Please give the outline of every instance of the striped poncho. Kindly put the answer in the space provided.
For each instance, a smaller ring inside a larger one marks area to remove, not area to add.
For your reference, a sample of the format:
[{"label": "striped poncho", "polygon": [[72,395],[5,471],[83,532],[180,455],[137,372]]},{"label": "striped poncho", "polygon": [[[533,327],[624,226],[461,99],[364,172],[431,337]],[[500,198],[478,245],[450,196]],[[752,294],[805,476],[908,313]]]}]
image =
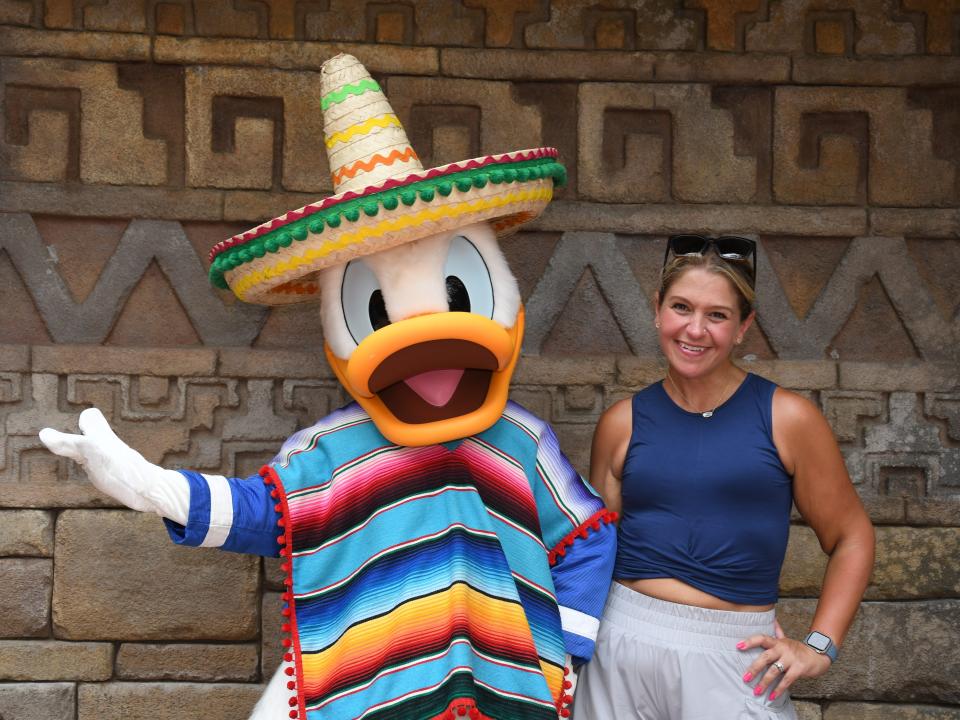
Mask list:
[{"label": "striped poncho", "polygon": [[[298,716],[313,719],[380,718],[420,720],[461,716],[502,720],[556,718],[568,699],[563,693],[564,653],[588,660],[612,569],[614,533],[601,502],[560,452],[550,427],[511,402],[497,424],[479,435],[440,445],[409,448],[388,443],[361,408],[354,403],[290,438],[264,473],[268,484],[187,474],[193,485],[227,485],[233,498],[233,525],[253,502],[236,500],[239,492],[273,492],[282,532],[268,528],[274,544],[282,539],[288,577],[286,624],[296,673],[290,706]],[[230,531],[222,544],[229,549],[257,551],[250,531],[255,522],[244,522],[243,530]],[[176,539],[202,545],[206,535],[199,509]],[[277,522],[276,514],[258,510],[253,514]]]}]

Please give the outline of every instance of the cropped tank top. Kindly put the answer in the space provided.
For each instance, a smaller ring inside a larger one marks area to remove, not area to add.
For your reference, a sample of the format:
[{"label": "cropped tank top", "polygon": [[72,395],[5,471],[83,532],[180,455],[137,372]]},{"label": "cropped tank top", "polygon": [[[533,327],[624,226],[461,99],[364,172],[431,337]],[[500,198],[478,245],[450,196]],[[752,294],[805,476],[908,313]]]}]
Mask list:
[{"label": "cropped tank top", "polygon": [[632,401],[632,432],[622,471],[622,505],[614,577],[624,579],[673,578],[731,603],[757,605],[773,604],[778,599],[778,582],[787,544],[792,497],[792,479],[783,466],[772,438],[772,402],[776,384],[749,373],[734,394],[709,417],[685,411],[671,400],[660,381],[636,394]]}]

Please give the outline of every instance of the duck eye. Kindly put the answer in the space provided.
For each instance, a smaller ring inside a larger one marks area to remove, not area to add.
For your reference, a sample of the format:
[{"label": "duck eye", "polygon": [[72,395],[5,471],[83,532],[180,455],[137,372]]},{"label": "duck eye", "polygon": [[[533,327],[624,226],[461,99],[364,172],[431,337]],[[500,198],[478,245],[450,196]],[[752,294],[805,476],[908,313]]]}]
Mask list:
[{"label": "duck eye", "polygon": [[355,343],[359,344],[365,338],[390,323],[385,306],[384,298],[377,279],[370,267],[361,259],[350,261],[344,271],[341,289],[341,306],[347,328]]},{"label": "duck eye", "polygon": [[455,236],[451,241],[444,269],[449,310],[457,312],[470,312],[492,318],[494,307],[493,287],[489,271],[486,264],[477,247],[464,236]]}]

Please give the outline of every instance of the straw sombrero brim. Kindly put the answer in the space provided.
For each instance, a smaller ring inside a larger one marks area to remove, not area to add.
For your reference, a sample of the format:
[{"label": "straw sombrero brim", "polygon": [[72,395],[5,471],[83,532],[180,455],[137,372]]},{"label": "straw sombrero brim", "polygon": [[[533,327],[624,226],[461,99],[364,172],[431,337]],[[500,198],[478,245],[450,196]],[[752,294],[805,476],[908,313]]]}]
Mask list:
[{"label": "straw sombrero brim", "polygon": [[554,148],[539,148],[482,157],[416,172],[356,191],[344,192],[287,213],[216,245],[210,253],[210,279],[218,288],[231,289],[242,301],[268,305],[289,304],[317,299],[320,291],[314,275],[324,268],[476,222],[489,221],[498,235],[506,235],[540,215],[552,197],[554,185],[563,185],[567,176]]}]

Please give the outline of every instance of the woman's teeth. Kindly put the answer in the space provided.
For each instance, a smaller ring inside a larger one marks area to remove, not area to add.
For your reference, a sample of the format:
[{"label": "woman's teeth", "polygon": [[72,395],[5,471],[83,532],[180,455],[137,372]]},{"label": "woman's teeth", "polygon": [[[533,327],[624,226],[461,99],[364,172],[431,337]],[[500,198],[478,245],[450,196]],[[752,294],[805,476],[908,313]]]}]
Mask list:
[{"label": "woman's teeth", "polygon": [[700,346],[694,346],[685,344],[681,342],[679,344],[682,349],[688,352],[699,353],[703,352],[707,348]]}]

